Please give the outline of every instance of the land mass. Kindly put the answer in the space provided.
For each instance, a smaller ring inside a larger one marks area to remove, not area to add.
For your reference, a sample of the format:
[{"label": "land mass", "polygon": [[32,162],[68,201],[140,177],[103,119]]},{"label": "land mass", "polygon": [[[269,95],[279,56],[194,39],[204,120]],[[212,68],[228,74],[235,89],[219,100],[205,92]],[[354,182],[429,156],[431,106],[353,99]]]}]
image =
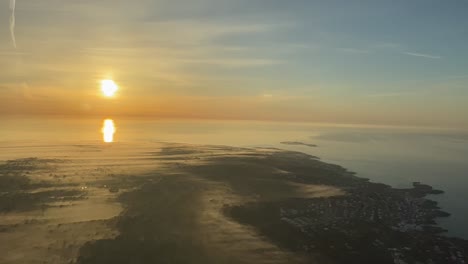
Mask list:
[{"label": "land mass", "polygon": [[[80,200],[96,199],[105,194],[107,201],[119,204],[123,208],[119,214],[98,221],[81,222],[67,227],[67,234],[84,230],[92,232],[97,223],[100,228],[99,235],[87,236],[79,241],[65,239],[61,247],[48,249],[44,256],[54,255],[59,261],[49,263],[78,263],[82,264],[107,263],[325,263],[467,263],[468,241],[444,236],[444,230],[433,220],[450,215],[442,210],[426,195],[443,193],[423,183],[415,182],[412,188],[399,189],[358,177],[341,166],[325,163],[314,157],[303,153],[270,149],[252,149],[221,146],[201,146],[161,143],[152,150],[144,150],[135,161],[133,172],[116,170],[131,164],[101,167],[92,170],[104,173],[91,178],[80,178],[79,186],[85,185],[88,189],[78,188],[71,175],[61,179],[54,189],[62,192],[47,193],[47,199],[38,199],[30,206],[10,204],[3,212],[4,216],[37,208],[47,213],[58,199],[66,203],[58,210],[72,210]],[[56,173],[61,171],[57,160],[23,159],[5,162],[0,168],[0,178],[11,187],[1,189],[0,206],[8,195],[19,194],[30,198],[46,186],[49,190]],[[47,219],[32,221],[29,215],[28,222],[13,226],[0,223],[0,240],[5,233],[12,236],[24,229],[48,225],[49,232],[62,234],[64,227],[50,224]],[[40,168],[45,174],[49,170],[55,171],[48,181],[36,181],[34,176]],[[103,231],[103,223],[112,233]],[[20,261],[11,263],[35,263],[32,261]],[[135,174],[143,165],[146,169]]]}]

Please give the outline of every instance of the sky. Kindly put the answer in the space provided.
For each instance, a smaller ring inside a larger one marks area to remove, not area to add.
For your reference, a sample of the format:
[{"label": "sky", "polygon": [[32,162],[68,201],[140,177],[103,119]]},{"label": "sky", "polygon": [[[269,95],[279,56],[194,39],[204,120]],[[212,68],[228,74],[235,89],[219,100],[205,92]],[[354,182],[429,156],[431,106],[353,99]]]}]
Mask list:
[{"label": "sky", "polygon": [[[468,1],[464,0],[360,0],[325,0],[321,1],[307,0],[135,0],[16,0],[14,11],[9,0],[1,0],[0,5],[0,116],[50,116],[90,117],[113,116],[151,118],[190,118],[292,121],[468,128]],[[101,79],[112,79],[120,86],[115,98],[103,98],[99,85]]]}]

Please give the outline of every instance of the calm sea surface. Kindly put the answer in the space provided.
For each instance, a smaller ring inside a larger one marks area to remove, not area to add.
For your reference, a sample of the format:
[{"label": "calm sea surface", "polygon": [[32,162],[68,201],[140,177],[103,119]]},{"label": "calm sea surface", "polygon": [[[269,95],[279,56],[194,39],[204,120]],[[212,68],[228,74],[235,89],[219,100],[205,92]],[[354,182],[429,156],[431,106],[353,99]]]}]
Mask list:
[{"label": "calm sea surface", "polygon": [[[452,214],[449,218],[439,220],[441,225],[450,230],[449,235],[459,236],[468,239],[468,167],[468,131],[408,128],[351,126],[345,126],[304,123],[284,123],[233,121],[212,121],[122,120],[114,119],[115,133],[113,143],[103,143],[102,127],[104,120],[29,119],[0,119],[0,160],[23,158],[30,156],[49,156],[51,153],[37,151],[37,146],[63,146],[75,144],[131,144],[137,152],[149,142],[171,142],[197,144],[210,144],[249,147],[273,147],[304,152],[320,157],[324,161],[338,164],[358,173],[359,176],[369,178],[373,181],[385,183],[397,187],[406,187],[415,181],[420,181],[446,191],[444,195],[433,196],[444,210]],[[317,144],[318,147],[283,145],[281,141],[295,141]],[[31,152],[24,151],[31,147]]]}]

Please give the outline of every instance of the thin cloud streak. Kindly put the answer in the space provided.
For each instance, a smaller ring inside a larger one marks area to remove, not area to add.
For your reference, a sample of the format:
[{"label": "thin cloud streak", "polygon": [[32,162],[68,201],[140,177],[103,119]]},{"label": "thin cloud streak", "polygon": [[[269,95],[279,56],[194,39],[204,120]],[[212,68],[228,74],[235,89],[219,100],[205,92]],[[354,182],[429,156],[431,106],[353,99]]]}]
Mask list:
[{"label": "thin cloud streak", "polygon": [[403,54],[411,56],[427,58],[432,59],[440,59],[443,57],[434,55],[419,53],[407,52],[403,52]]},{"label": "thin cloud streak", "polygon": [[10,8],[11,12],[10,21],[10,32],[12,40],[13,45],[16,50],[17,46],[16,44],[15,29],[15,14],[16,0],[10,0]]}]

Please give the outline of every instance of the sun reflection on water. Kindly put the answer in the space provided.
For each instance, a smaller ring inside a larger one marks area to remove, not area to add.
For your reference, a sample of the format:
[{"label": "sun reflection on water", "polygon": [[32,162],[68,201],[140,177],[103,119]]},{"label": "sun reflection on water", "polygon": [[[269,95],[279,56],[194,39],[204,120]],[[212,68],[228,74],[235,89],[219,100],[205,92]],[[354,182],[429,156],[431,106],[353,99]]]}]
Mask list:
[{"label": "sun reflection on water", "polygon": [[106,143],[112,143],[114,140],[114,135],[116,130],[115,128],[114,121],[111,119],[105,119],[103,125],[102,129],[103,137],[103,141]]}]

